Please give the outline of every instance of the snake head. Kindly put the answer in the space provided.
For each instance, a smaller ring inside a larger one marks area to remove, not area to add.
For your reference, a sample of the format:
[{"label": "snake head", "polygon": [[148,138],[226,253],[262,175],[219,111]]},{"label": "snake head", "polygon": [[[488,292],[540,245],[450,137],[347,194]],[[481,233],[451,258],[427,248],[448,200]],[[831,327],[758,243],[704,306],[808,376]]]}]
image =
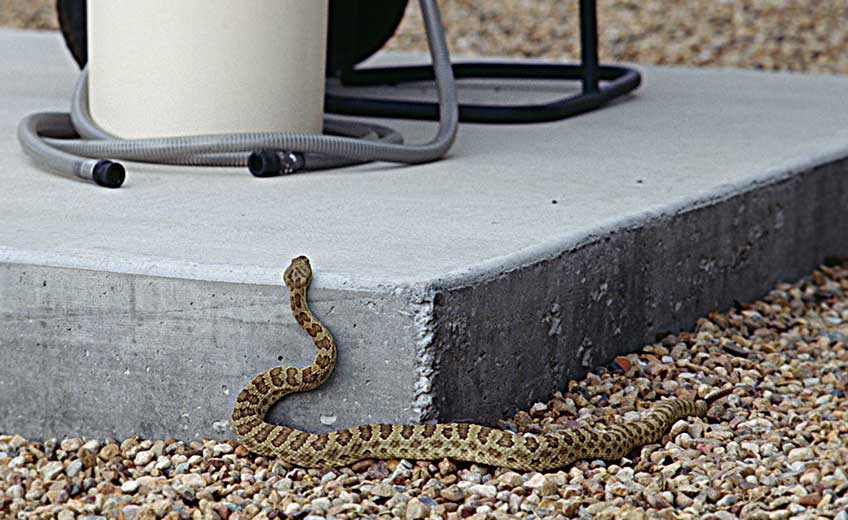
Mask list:
[{"label": "snake head", "polygon": [[303,256],[298,257],[293,259],[284,274],[284,280],[286,284],[290,289],[301,288],[306,288],[309,284],[312,277],[312,271],[310,263],[307,257]]}]

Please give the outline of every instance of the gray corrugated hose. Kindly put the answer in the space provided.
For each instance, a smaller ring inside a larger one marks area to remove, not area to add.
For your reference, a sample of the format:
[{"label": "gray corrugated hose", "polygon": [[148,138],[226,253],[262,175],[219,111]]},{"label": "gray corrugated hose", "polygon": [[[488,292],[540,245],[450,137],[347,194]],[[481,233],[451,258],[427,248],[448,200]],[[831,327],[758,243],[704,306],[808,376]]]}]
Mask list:
[{"label": "gray corrugated hose", "polygon": [[41,113],[29,115],[18,126],[18,137],[23,149],[40,165],[59,173],[94,181],[101,186],[118,187],[123,183],[125,172],[123,166],[115,161],[122,160],[178,165],[215,166],[248,166],[257,175],[288,173],[301,169],[318,169],[348,165],[368,161],[381,161],[413,164],[433,161],[443,157],[455,140],[458,126],[457,93],[438,7],[435,0],[420,0],[439,96],[440,120],[436,136],[426,144],[403,144],[401,136],[392,130],[375,124],[352,122],[328,116],[324,118],[324,131],[326,135],[268,132],[143,139],[119,139],[107,133],[92,120],[88,108],[87,71],[82,71],[73,95],[70,113]]}]

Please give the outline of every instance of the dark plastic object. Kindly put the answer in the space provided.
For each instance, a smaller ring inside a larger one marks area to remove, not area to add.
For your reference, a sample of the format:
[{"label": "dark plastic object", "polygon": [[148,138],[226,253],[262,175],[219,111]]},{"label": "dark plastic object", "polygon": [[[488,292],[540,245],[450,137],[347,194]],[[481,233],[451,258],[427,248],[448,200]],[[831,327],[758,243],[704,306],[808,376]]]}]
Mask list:
[{"label": "dark plastic object", "polygon": [[291,174],[300,170],[305,166],[303,154],[295,152],[280,152],[269,150],[251,152],[247,162],[248,168],[252,175],[256,177],[271,177]]},{"label": "dark plastic object", "polygon": [[[459,104],[460,122],[494,124],[520,124],[556,121],[592,111],[619,97],[636,89],[641,84],[641,75],[635,70],[627,67],[600,65],[598,55],[597,9],[595,0],[580,0],[580,12],[581,64],[550,64],[471,62],[453,64],[456,79],[543,79],[580,80],[582,87],[582,93],[539,104],[515,105]],[[405,100],[394,100],[327,95],[325,109],[329,112],[345,115],[430,120],[439,120],[438,106],[434,103]],[[407,66],[399,67],[353,69],[341,74],[342,83],[347,86],[379,85],[431,80],[435,77],[431,66]]]},{"label": "dark plastic object", "polygon": [[73,57],[81,68],[87,63],[87,21],[86,0],[57,0],[56,6],[57,10],[59,24],[67,46]]},{"label": "dark plastic object", "polygon": [[[350,68],[364,60],[376,52],[391,38],[404,15],[408,0],[331,0],[329,12],[328,48],[327,57],[327,75],[333,75]],[[74,58],[81,67],[87,62],[87,43],[86,0],[57,0],[56,4],[60,24],[66,43]]]},{"label": "dark plastic object", "polygon": [[119,188],[124,182],[126,174],[125,169],[121,164],[106,160],[100,160],[95,166],[93,170],[93,180],[99,185],[108,188]]}]

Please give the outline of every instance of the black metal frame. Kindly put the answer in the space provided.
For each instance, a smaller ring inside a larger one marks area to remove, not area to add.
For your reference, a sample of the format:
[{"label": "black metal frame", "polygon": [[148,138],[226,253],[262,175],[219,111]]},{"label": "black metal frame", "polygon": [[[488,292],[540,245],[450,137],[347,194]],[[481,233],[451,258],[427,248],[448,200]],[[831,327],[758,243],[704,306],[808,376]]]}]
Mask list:
[{"label": "black metal frame", "polygon": [[[472,123],[507,124],[550,122],[589,112],[637,88],[642,81],[639,72],[629,67],[600,65],[598,55],[597,5],[595,0],[580,0],[580,24],[581,64],[545,64],[470,62],[453,64],[456,79],[534,79],[581,80],[582,93],[540,104],[506,105],[459,104],[460,121]],[[391,100],[327,94],[325,110],[336,114],[373,117],[431,120],[439,120],[438,107],[435,103],[405,100]],[[344,86],[361,86],[395,84],[435,79],[431,66],[401,66],[357,69],[351,68],[339,76]]]}]

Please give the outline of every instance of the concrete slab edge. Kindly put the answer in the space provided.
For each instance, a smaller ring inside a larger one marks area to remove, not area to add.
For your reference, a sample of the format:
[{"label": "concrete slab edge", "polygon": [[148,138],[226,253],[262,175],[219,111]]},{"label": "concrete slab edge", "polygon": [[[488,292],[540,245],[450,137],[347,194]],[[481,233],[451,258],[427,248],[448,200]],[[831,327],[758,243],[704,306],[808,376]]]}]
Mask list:
[{"label": "concrete slab edge", "polygon": [[[440,420],[490,421],[510,416],[515,410],[547,398],[551,392],[607,363],[615,356],[632,352],[668,333],[691,329],[698,319],[739,302],[755,300],[780,281],[794,281],[830,256],[848,256],[848,233],[844,232],[848,211],[848,157],[773,176],[768,182],[751,183],[741,190],[668,214],[587,238],[582,244],[475,283],[445,285],[438,288],[432,376],[433,396]],[[714,385],[721,382],[695,378],[698,384]]]},{"label": "concrete slab edge", "polygon": [[614,233],[651,225],[655,221],[718,204],[733,198],[773,185],[779,184],[801,173],[842,161],[848,156],[848,134],[846,137],[823,143],[803,158],[777,162],[768,170],[739,181],[722,185],[709,194],[689,197],[678,200],[668,206],[645,209],[621,218],[616,217],[607,221],[599,222],[595,228],[587,232],[582,231],[579,235],[565,235],[556,243],[527,248],[517,253],[490,259],[468,268],[451,272],[425,283],[431,286],[442,288],[453,288],[472,285],[496,278],[506,272],[558,257],[564,252],[578,249],[598,241],[602,237]]}]

